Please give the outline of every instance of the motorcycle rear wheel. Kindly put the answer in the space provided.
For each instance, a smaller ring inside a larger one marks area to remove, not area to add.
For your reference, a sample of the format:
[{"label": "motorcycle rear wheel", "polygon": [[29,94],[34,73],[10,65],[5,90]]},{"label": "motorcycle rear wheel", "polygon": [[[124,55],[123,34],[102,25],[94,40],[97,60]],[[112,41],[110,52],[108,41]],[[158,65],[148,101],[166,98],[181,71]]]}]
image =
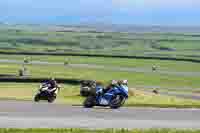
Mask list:
[{"label": "motorcycle rear wheel", "polygon": [[85,100],[83,104],[84,107],[87,108],[93,108],[91,107],[95,106],[95,100],[96,100],[94,96],[88,96]]}]

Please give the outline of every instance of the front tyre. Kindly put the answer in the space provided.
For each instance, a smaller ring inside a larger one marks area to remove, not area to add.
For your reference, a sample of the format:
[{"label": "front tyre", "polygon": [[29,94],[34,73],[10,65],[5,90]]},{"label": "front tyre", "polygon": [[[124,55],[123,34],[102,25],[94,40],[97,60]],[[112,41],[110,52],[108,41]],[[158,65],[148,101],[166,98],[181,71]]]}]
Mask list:
[{"label": "front tyre", "polygon": [[36,94],[34,98],[35,103],[36,102],[39,102],[40,100],[40,94]]},{"label": "front tyre", "polygon": [[85,100],[83,104],[84,107],[87,108],[91,108],[96,105],[95,104],[96,98],[94,96],[88,96]]},{"label": "front tyre", "polygon": [[118,109],[120,107],[125,103],[125,98],[121,95],[116,95],[111,101],[109,107],[110,105],[110,108],[114,109]]}]

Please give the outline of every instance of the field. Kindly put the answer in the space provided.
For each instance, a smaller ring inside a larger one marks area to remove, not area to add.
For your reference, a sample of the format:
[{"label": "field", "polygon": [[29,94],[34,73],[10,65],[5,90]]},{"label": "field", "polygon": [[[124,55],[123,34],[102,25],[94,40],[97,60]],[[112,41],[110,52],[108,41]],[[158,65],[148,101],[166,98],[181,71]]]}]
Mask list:
[{"label": "field", "polygon": [[119,55],[136,55],[159,56],[175,57],[188,58],[198,58],[200,55],[198,51],[200,48],[199,41],[200,43],[200,35],[197,33],[164,33],[166,32],[158,33],[128,33],[104,32],[85,31],[80,29],[80,31],[66,30],[58,30],[57,28],[49,30],[48,28],[41,28],[39,31],[36,27],[28,28],[26,26],[22,27],[0,27],[0,45],[1,51],[27,51],[31,52],[35,51],[46,52],[54,52],[61,53],[59,52],[74,53],[87,53]]},{"label": "field", "polygon": [[122,67],[135,68],[151,70],[153,65],[158,67],[158,70],[166,71],[179,72],[196,72],[200,71],[200,63],[196,63],[183,61],[174,61],[160,60],[150,59],[152,60],[138,59],[129,59],[123,58],[125,59],[120,58],[102,57],[92,57],[72,56],[62,56],[42,55],[14,55],[0,54],[0,60],[2,59],[24,61],[22,60],[26,59],[30,61],[36,61],[51,62],[55,62],[62,63],[67,62],[71,64],[85,64],[102,65],[108,67]]},{"label": "field", "polygon": [[110,129],[100,130],[78,129],[2,129],[1,128],[0,133],[199,133],[199,130],[192,130],[186,129],[188,130],[168,129],[144,129],[146,130],[138,129],[131,130],[125,129]]},{"label": "field", "polygon": [[[113,79],[129,79],[129,88],[135,88],[138,90],[146,90],[148,91],[157,88],[161,91],[173,91],[183,93],[195,93],[200,91],[199,87],[200,85],[199,79],[200,73],[200,63],[188,61],[177,61],[173,59],[191,59],[198,61],[200,56],[199,52],[200,48],[200,34],[195,33],[134,33],[106,32],[82,31],[50,30],[44,28],[38,29],[23,27],[0,27],[0,75],[12,75],[18,77],[22,64],[16,63],[15,61],[22,61],[27,58],[30,63],[24,65],[30,73],[29,77],[40,78],[50,78],[50,77],[82,80],[87,79],[92,79],[102,81],[105,85]],[[155,96],[151,94],[146,94],[140,93],[131,97],[125,106],[156,106],[160,107],[177,106],[192,106],[199,107],[199,102],[190,100],[177,99],[173,97]],[[36,92],[38,84],[32,83],[27,84],[10,82],[10,83],[0,82],[1,90],[0,97],[4,99],[31,100]],[[57,100],[58,102],[70,104],[80,104],[83,99],[79,95],[79,86],[67,84],[62,84],[63,88],[61,94]],[[62,54],[92,54],[99,55],[136,56],[159,57],[170,57],[174,58],[166,60],[151,58],[153,59],[144,59],[124,58],[77,56],[65,56]],[[38,55],[23,55],[22,52],[30,53],[39,52]],[[55,53],[61,55],[39,55],[39,53],[43,53],[50,54]],[[47,62],[47,65],[40,65],[33,62]],[[156,66],[156,70],[152,70],[152,66]],[[52,63],[60,63],[59,65],[55,65]],[[9,63],[5,61],[13,61]],[[67,62],[67,66],[63,64]],[[17,52],[17,54],[12,53]]]},{"label": "field", "polygon": [[[198,90],[199,82],[199,80],[197,76],[180,76],[165,74],[156,73],[152,72],[151,73],[139,72],[113,71],[115,70],[105,70],[89,68],[81,68],[62,66],[37,65],[28,65],[26,66],[29,71],[31,75],[31,77],[41,77],[48,78],[53,77],[57,78],[78,79],[92,79],[99,80],[107,84],[110,80],[115,79],[128,79],[130,87],[152,88],[157,87],[163,89],[173,89],[179,91],[187,91]],[[18,64],[4,64],[0,65],[0,71],[2,75],[18,75],[18,73],[19,69],[23,67],[22,66]]]},{"label": "field", "polygon": [[[25,100],[32,101],[34,97],[38,90],[39,84],[35,83],[1,83],[0,86],[1,90],[0,88],[1,93],[0,95],[0,99],[5,100]],[[80,87],[72,85],[61,84],[62,88],[62,89],[57,100],[58,103],[75,104],[79,104],[79,106],[82,102],[83,98],[79,96],[79,92],[78,88]]]},{"label": "field", "polygon": [[[156,95],[152,93],[149,93],[134,89],[130,89],[129,96],[129,98],[125,105],[126,106],[132,106],[141,107],[139,106],[146,107],[170,107],[183,108],[194,107],[199,108],[200,106],[200,102],[195,100],[189,100],[166,96]],[[0,86],[0,91],[1,91],[0,95],[0,99],[3,100],[19,100],[32,101],[37,91],[39,84],[35,83],[1,83]],[[62,88],[60,92],[59,93],[58,97],[55,102],[58,103],[66,104],[71,105],[77,105],[82,106],[83,101],[85,98],[80,96],[79,91],[79,86],[69,85],[65,84],[61,84]]]}]

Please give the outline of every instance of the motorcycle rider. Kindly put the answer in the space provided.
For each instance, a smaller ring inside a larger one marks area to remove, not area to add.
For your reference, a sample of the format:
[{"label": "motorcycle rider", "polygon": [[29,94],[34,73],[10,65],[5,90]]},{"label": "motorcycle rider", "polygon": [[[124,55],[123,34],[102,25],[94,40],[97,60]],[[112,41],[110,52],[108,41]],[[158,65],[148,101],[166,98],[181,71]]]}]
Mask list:
[{"label": "motorcycle rider", "polygon": [[118,86],[118,81],[116,80],[112,80],[110,84],[104,88],[105,87],[100,86],[96,86],[102,89],[99,89],[99,92],[98,90],[97,95],[102,95],[109,91],[111,89],[115,87],[116,86]]},{"label": "motorcycle rider", "polygon": [[118,83],[120,85],[124,85],[128,86],[128,80],[119,80]]},{"label": "motorcycle rider", "polygon": [[122,80],[118,81],[119,86],[123,88],[124,88],[124,89],[128,94],[128,80]]},{"label": "motorcycle rider", "polygon": [[116,86],[118,86],[118,81],[116,80],[112,80],[111,82],[105,89],[106,92]]},{"label": "motorcycle rider", "polygon": [[[128,93],[128,80],[112,80],[110,84],[105,88],[103,89],[98,93],[97,94],[102,96],[104,97],[100,100],[100,104],[104,105],[108,105],[110,100],[111,100],[112,96],[110,96],[111,93],[111,95],[115,94],[115,89],[118,89],[116,90],[120,89],[124,90],[127,95]],[[128,94],[127,97],[128,99]]]},{"label": "motorcycle rider", "polygon": [[56,83],[58,82],[53,78],[49,79],[48,81],[46,81],[47,86],[48,84],[48,91],[50,92],[54,92],[54,94],[58,94],[56,93],[60,90],[60,86]]}]

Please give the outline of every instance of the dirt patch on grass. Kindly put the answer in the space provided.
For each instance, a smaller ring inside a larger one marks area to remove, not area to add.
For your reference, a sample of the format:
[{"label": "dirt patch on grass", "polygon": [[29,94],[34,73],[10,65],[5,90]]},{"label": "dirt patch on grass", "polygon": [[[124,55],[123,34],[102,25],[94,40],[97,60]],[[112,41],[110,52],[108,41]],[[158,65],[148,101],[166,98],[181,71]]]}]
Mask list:
[{"label": "dirt patch on grass", "polygon": [[145,96],[145,95],[147,96],[152,95],[156,95],[150,92],[146,92],[135,88],[130,88],[129,91],[129,96]]}]

